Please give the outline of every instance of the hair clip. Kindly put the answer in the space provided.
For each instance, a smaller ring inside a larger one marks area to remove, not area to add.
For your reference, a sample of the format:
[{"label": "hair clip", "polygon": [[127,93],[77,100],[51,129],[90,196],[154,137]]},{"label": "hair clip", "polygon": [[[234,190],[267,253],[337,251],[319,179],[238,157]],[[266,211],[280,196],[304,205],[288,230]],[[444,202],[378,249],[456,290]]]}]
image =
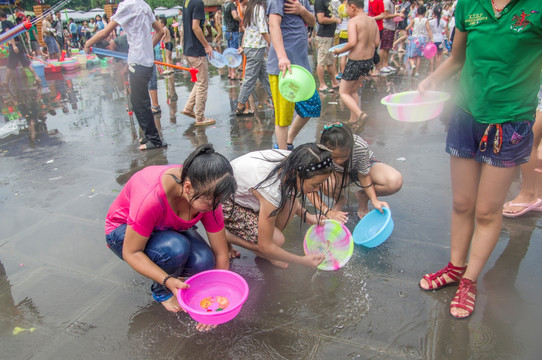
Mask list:
[{"label": "hair clip", "polygon": [[343,124],[340,122],[337,122],[333,123],[324,125],[324,130],[326,130],[330,129],[334,127],[339,127],[337,128],[343,127]]},{"label": "hair clip", "polygon": [[299,166],[296,170],[301,171],[304,169],[305,172],[314,171],[327,168],[331,166],[333,164],[332,159],[332,157],[329,157],[318,163],[311,163],[305,167],[306,166]]}]

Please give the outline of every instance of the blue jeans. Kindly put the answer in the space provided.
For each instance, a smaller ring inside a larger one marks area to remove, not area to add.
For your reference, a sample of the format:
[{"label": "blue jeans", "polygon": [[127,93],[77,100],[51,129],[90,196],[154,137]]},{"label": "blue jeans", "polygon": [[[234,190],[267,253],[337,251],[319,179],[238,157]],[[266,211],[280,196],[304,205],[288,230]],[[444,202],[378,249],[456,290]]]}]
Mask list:
[{"label": "blue jeans", "polygon": [[[170,230],[160,231],[154,231],[149,238],[144,250],[144,253],[157,265],[167,273],[177,277],[186,276],[190,276],[206,270],[214,269],[215,265],[214,254],[209,246],[194,228],[180,232]],[[105,236],[107,245],[119,258],[123,259],[122,254],[122,249],[127,225],[123,224]],[[167,300],[173,296],[170,290],[160,283],[154,282],[151,287],[151,289],[154,299],[159,302]]]},{"label": "blue jeans", "polygon": [[238,49],[239,47],[239,32],[226,32],[225,34],[227,42],[228,48],[233,48]]}]

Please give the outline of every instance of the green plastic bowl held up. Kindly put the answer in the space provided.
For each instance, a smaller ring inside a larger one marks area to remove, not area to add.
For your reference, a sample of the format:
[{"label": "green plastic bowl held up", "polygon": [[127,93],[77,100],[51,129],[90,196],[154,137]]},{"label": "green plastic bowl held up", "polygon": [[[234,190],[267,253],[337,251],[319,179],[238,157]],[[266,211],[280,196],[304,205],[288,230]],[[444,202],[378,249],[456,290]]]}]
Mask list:
[{"label": "green plastic bowl held up", "polygon": [[279,75],[279,93],[287,100],[294,103],[310,99],[314,94],[316,90],[316,84],[313,76],[309,71],[302,67],[297,65],[291,65],[291,74],[287,72],[283,79],[281,71]]}]

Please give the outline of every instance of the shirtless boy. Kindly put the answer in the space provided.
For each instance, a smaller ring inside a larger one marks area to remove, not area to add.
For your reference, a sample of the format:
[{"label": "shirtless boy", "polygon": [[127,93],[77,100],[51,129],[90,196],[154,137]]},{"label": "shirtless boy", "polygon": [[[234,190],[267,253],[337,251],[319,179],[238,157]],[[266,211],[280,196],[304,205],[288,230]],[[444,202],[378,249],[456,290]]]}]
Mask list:
[{"label": "shirtless boy", "polygon": [[[160,21],[164,34],[161,40],[164,44],[165,52],[165,57],[164,62],[168,63],[169,64],[173,64],[172,57],[173,44],[172,42],[171,33],[168,27],[167,26],[167,21],[165,17],[160,17]],[[164,74],[168,74],[173,73],[173,69],[167,69],[164,73]]]},{"label": "shirtless boy", "polygon": [[367,114],[361,110],[358,104],[358,90],[362,80],[361,76],[367,76],[373,67],[373,57],[376,49],[380,42],[380,37],[376,21],[364,12],[364,0],[347,0],[347,13],[350,18],[347,29],[348,35],[348,41],[344,47],[334,50],[335,55],[349,51],[348,60],[344,70],[339,90],[340,98],[350,110],[349,124],[360,123],[366,120]]}]

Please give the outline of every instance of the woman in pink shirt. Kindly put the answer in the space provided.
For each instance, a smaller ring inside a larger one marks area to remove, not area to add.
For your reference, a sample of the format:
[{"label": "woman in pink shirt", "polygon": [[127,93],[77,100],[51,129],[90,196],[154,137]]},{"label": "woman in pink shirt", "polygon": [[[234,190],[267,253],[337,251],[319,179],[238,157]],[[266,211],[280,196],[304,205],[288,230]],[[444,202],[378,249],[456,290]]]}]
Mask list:
[{"label": "woman in pink shirt", "polygon": [[[229,254],[225,234],[221,202],[231,197],[236,191],[236,184],[230,162],[223,156],[215,152],[211,144],[199,146],[186,160],[183,165],[150,166],[134,174],[122,190],[111,206],[107,215],[105,229],[107,246],[118,256],[129,264],[138,272],[154,281],[151,288],[154,299],[162,304],[168,311],[177,312],[181,310],[175,295],[178,289],[189,287],[179,277],[191,276],[196,273],[214,268],[229,269]],[[201,220],[209,241],[210,247],[195,230],[195,226]],[[198,331],[206,331],[216,327],[202,324],[197,324]]]}]

